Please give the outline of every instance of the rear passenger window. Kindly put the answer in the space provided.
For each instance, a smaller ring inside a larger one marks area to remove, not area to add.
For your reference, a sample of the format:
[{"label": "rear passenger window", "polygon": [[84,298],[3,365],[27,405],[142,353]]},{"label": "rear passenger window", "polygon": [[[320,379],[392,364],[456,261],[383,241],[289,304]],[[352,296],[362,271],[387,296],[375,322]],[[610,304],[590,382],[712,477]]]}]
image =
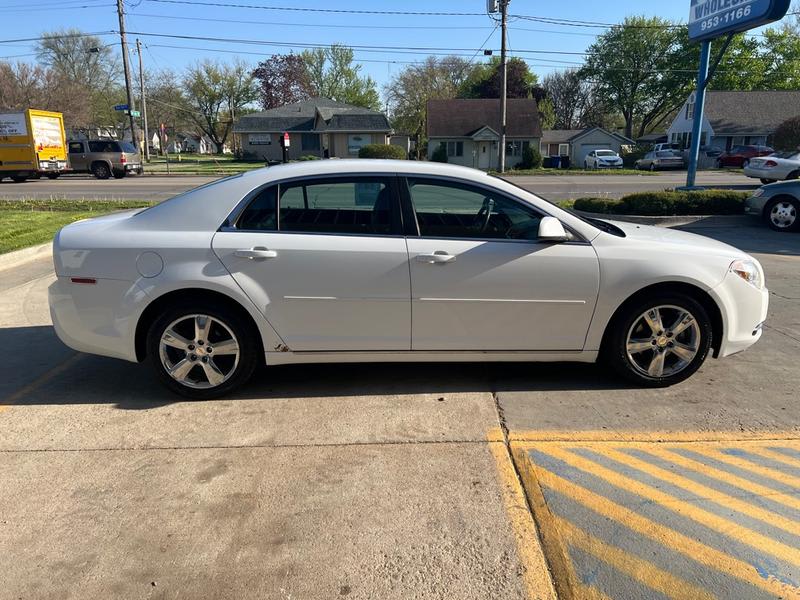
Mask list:
[{"label": "rear passenger window", "polygon": [[237,228],[242,230],[259,231],[275,231],[277,228],[277,187],[273,186],[260,191],[244,211],[238,221]]},{"label": "rear passenger window", "polygon": [[279,227],[280,231],[341,234],[384,235],[391,234],[395,220],[395,201],[389,179],[383,178],[338,178],[329,180],[314,180],[280,185],[280,208]]}]

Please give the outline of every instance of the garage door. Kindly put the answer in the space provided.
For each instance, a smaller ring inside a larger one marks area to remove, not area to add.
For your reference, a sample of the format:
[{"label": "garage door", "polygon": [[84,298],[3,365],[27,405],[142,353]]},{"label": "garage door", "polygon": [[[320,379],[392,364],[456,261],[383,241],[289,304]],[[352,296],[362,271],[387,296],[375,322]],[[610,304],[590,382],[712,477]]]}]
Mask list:
[{"label": "garage door", "polygon": [[578,166],[582,167],[584,160],[589,153],[594,150],[605,149],[614,149],[611,145],[605,144],[581,144],[578,149],[577,162]]}]

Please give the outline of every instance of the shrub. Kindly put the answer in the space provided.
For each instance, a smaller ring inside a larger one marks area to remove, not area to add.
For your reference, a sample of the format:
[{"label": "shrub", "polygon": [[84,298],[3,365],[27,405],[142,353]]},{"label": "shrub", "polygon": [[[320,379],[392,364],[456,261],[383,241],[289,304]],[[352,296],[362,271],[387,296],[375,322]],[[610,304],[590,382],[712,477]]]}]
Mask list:
[{"label": "shrub", "polygon": [[575,201],[574,208],[579,211],[606,214],[656,216],[715,215],[734,215],[743,213],[744,200],[749,195],[746,193],[724,190],[644,192],[628,195],[619,200],[599,198],[582,198]]},{"label": "shrub", "polygon": [[523,150],[521,162],[519,163],[518,168],[527,170],[530,169],[539,169],[542,165],[542,156],[538,149],[537,149],[532,146],[528,146]]},{"label": "shrub", "polygon": [[405,160],[408,158],[407,153],[404,149],[398,146],[383,144],[370,144],[364,146],[359,149],[358,157],[368,159],[386,159]]},{"label": "shrub", "polygon": [[793,151],[800,148],[800,116],[791,118],[779,125],[774,134],[773,139],[773,145],[776,150],[785,151]]},{"label": "shrub", "polygon": [[299,161],[303,161],[320,160],[320,157],[315,155],[304,155],[295,160]]},{"label": "shrub", "polygon": [[431,156],[431,160],[435,162],[446,163],[448,162],[447,152],[446,145],[442,143],[433,153]]}]

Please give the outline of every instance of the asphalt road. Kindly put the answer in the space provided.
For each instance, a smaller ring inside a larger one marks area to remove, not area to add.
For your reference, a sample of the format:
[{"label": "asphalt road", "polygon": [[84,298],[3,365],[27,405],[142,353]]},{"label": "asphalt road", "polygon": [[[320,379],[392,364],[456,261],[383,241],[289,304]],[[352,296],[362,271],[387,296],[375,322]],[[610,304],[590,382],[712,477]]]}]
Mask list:
[{"label": "asphalt road", "polygon": [[774,233],[756,224],[729,229],[711,228],[694,230],[743,247],[763,261],[772,302],[763,339],[746,353],[708,363],[689,381],[665,390],[635,389],[593,365],[481,364],[330,365],[265,368],[246,389],[229,399],[189,403],[164,392],[144,366],[75,353],[58,342],[50,326],[45,293],[52,276],[47,259],[2,272],[0,288],[0,348],[4,348],[0,405],[0,555],[14,557],[4,565],[0,598],[126,597],[257,598],[553,598],[548,572],[562,597],[655,598],[787,598],[800,596],[800,406],[797,401],[800,341],[800,236]]},{"label": "asphalt road", "polygon": [[[212,181],[215,177],[187,176],[162,176],[130,177],[120,180],[98,180],[88,176],[67,176],[54,181],[46,179],[33,180],[18,184],[7,181],[0,184],[0,199],[39,198],[99,198],[161,200]],[[617,175],[611,174],[593,175],[525,176],[510,176],[509,180],[550,200],[561,200],[587,196],[618,197],[637,191],[657,190],[685,185],[686,172],[665,172],[654,175]],[[737,172],[715,172],[699,173],[697,183],[701,185],[746,190],[755,189],[760,183]]]}]

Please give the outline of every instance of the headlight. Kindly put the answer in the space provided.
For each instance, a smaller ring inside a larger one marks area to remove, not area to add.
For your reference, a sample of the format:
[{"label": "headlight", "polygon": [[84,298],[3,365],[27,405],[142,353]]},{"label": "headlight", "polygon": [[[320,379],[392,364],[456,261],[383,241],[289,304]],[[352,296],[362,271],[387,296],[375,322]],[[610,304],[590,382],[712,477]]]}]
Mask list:
[{"label": "headlight", "polygon": [[730,266],[730,271],[743,279],[758,289],[762,289],[764,285],[764,278],[760,266],[753,260],[741,259],[733,262]]},{"label": "headlight", "polygon": [[762,196],[765,192],[766,191],[762,188],[758,188],[752,195],[752,197],[758,197]]}]

